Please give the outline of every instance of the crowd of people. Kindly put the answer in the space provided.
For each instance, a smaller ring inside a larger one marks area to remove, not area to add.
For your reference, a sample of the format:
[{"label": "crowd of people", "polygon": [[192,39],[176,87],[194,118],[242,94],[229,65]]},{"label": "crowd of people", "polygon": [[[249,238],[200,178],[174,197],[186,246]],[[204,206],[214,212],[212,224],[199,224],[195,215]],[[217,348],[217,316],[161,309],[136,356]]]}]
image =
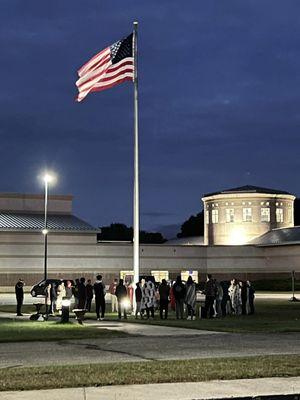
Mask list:
[{"label": "crowd of people", "polygon": [[235,278],[231,280],[230,284],[225,281],[217,282],[211,275],[207,275],[207,278],[204,291],[205,297],[204,317],[210,318],[215,317],[224,317],[227,315],[239,315],[254,314],[254,305],[255,291],[250,281],[239,281]]},{"label": "crowd of people", "polygon": [[[107,288],[111,299],[111,311],[119,313],[117,317],[126,319],[128,314],[134,314],[136,318],[154,319],[155,311],[159,310],[160,319],[168,319],[169,308],[175,311],[176,319],[194,320],[198,314],[200,318],[209,318],[224,317],[228,315],[254,314],[254,305],[255,291],[250,282],[232,279],[230,284],[226,281],[217,282],[209,273],[204,286],[201,291],[190,275],[185,283],[179,275],[174,282],[167,282],[164,278],[159,285],[150,277],[140,280],[134,287],[132,283],[126,283],[123,279],[115,280],[106,288],[101,275],[97,275],[96,280],[93,284],[90,279],[81,278],[74,281],[61,281],[56,284],[50,282],[45,289],[46,314],[51,315],[57,312],[61,314],[63,299],[73,299],[73,309],[86,309],[89,313],[94,298],[96,315],[98,320],[104,320],[106,308],[106,294]],[[21,315],[21,304],[23,300],[23,281],[19,280],[16,286],[17,306],[17,315]],[[205,296],[204,304],[200,305],[199,310],[196,310],[197,292]]]}]

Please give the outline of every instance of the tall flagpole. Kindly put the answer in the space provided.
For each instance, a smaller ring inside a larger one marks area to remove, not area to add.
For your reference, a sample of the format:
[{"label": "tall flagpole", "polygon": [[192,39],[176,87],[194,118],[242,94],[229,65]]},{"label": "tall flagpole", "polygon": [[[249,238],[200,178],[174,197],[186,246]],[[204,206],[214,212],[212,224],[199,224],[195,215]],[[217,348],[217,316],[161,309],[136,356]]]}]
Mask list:
[{"label": "tall flagpole", "polygon": [[134,188],[133,211],[133,259],[134,281],[134,286],[139,280],[140,271],[139,270],[139,154],[138,131],[138,84],[137,61],[137,46],[138,26],[138,22],[133,22],[133,42],[134,64]]}]

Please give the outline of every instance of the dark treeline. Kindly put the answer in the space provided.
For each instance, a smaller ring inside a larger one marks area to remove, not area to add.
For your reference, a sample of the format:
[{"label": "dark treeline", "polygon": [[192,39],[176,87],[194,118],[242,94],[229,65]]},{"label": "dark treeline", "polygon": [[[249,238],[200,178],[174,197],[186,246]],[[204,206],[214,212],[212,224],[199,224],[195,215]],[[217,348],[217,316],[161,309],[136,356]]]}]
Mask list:
[{"label": "dark treeline", "polygon": [[[133,241],[133,227],[128,227],[124,224],[118,223],[114,223],[109,226],[100,227],[101,231],[97,236],[98,240],[105,240],[126,241]],[[166,240],[161,233],[157,232],[152,232],[140,231],[140,242],[145,244],[149,243],[156,244],[164,243]]]},{"label": "dark treeline", "polygon": [[[98,240],[132,241],[133,235],[133,231],[132,227],[128,227],[124,224],[118,223],[114,223],[109,226],[101,227],[101,232],[98,236]],[[195,215],[191,215],[181,226],[181,231],[177,235],[178,238],[190,237],[195,236],[204,236],[204,214],[203,210]],[[155,244],[164,243],[166,240],[161,233],[157,232],[152,232],[140,231],[140,243],[151,243]],[[300,226],[300,198],[296,198],[294,204],[294,226]]]},{"label": "dark treeline", "polygon": [[201,212],[195,215],[190,216],[189,219],[184,222],[181,226],[181,232],[177,234],[177,237],[180,238],[196,236],[203,236],[204,234],[204,214],[202,210]]}]

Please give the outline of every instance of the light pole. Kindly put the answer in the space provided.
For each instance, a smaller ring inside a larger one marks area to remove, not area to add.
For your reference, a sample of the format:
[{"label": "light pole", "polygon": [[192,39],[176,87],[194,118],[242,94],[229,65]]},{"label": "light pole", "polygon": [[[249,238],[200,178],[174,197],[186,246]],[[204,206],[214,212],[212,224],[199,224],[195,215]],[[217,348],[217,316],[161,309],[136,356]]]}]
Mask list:
[{"label": "light pole", "polygon": [[293,269],[291,277],[292,279],[292,296],[289,301],[293,302],[297,302],[299,301],[295,296],[295,272]]},{"label": "light pole", "polygon": [[47,250],[48,244],[47,246],[48,234],[48,223],[47,219],[48,205],[48,187],[49,183],[53,180],[52,176],[48,174],[45,174],[43,178],[44,182],[44,190],[45,188],[44,195],[44,227],[42,231],[42,232],[44,236],[44,278],[46,281],[47,277]]}]

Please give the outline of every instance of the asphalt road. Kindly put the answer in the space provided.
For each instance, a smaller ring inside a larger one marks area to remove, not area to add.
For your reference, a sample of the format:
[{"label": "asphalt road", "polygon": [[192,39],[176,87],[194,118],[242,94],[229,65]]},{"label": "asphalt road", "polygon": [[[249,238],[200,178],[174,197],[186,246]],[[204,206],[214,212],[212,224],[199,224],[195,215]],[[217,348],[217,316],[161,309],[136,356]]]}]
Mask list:
[{"label": "asphalt road", "polygon": [[185,359],[213,357],[233,357],[257,355],[286,354],[300,354],[300,333],[262,334],[239,334],[225,333],[213,334],[207,333],[195,336],[183,336],[178,331],[176,336],[132,336],[125,338],[72,340],[72,341],[21,343],[6,343],[0,344],[0,368],[19,366],[30,366],[99,363],[137,361]]}]

